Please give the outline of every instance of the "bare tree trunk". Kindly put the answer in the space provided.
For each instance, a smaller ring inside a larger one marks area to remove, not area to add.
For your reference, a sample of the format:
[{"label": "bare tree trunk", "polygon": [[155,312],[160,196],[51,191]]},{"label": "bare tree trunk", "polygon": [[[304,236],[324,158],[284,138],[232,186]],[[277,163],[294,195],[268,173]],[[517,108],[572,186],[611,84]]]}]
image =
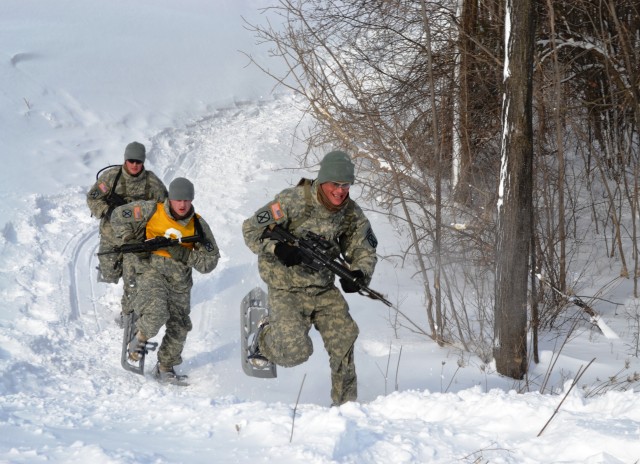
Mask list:
[{"label": "bare tree trunk", "polygon": [[437,161],[435,185],[436,187],[436,212],[435,216],[436,224],[434,249],[435,255],[434,281],[435,291],[436,319],[437,339],[438,343],[442,345],[444,340],[444,322],[442,308],[442,284],[441,280],[442,264],[442,191],[442,153],[440,141],[440,137],[439,118],[437,110],[438,106],[436,102],[435,93],[435,79],[433,75],[433,65],[431,52],[432,48],[431,39],[431,32],[427,16],[425,1],[423,0],[421,10],[424,30],[426,39],[427,67],[429,79],[432,120],[433,144]]},{"label": "bare tree trunk", "polygon": [[638,299],[638,279],[639,275],[638,250],[637,242],[638,238],[637,224],[638,218],[638,196],[639,192],[638,185],[638,165],[636,161],[634,164],[634,188],[632,202],[632,232],[633,230],[632,239],[633,246],[634,268],[634,277],[633,279],[634,297]]},{"label": "bare tree trunk", "polygon": [[498,373],[517,379],[522,379],[527,371],[527,301],[529,258],[532,229],[532,189],[533,185],[532,88],[534,31],[534,5],[532,0],[507,0],[506,8],[505,35],[504,92],[502,122],[503,128],[498,210],[498,235],[496,267],[495,324],[494,354]]},{"label": "bare tree trunk", "polygon": [[532,207],[532,217],[531,221],[532,227],[531,241],[530,258],[530,264],[532,271],[529,276],[531,283],[531,321],[532,343],[533,359],[536,364],[540,363],[539,354],[539,339],[540,317],[536,285],[536,276],[534,275],[537,268],[536,250],[535,241],[536,243],[535,230],[535,216]]},{"label": "bare tree trunk", "polygon": [[551,45],[553,61],[553,81],[554,97],[553,102],[554,108],[556,143],[558,170],[557,186],[558,196],[558,216],[557,214],[559,238],[557,237],[560,247],[558,259],[558,285],[562,292],[566,292],[566,238],[564,184],[565,165],[563,137],[563,108],[565,107],[562,96],[561,83],[562,78],[555,40],[556,35],[555,26],[555,16],[551,0],[547,0],[549,11],[549,23],[551,34]]},{"label": "bare tree trunk", "polygon": [[457,123],[453,134],[455,140],[452,165],[454,170],[452,180],[453,193],[456,201],[465,204],[470,204],[470,190],[468,185],[471,165],[471,146],[469,138],[471,129],[469,123],[469,97],[473,83],[470,76],[472,53],[472,41],[474,24],[477,20],[477,4],[473,1],[459,0],[458,5],[459,15],[461,19],[461,29],[458,33],[458,62],[455,68],[459,75],[458,83],[459,97],[455,101],[455,117]]},{"label": "bare tree trunk", "polygon": [[[452,142],[451,155],[452,159],[451,178],[451,189],[455,192],[459,185],[462,159],[461,135],[463,120],[462,109],[463,111],[462,99],[465,98],[465,93],[462,87],[463,83],[466,79],[463,68],[464,63],[463,58],[465,55],[463,43],[463,34],[457,31],[458,52],[454,61],[454,76],[453,83],[455,91],[452,106]],[[464,3],[464,0],[458,0],[456,12],[456,17],[461,17]]]}]

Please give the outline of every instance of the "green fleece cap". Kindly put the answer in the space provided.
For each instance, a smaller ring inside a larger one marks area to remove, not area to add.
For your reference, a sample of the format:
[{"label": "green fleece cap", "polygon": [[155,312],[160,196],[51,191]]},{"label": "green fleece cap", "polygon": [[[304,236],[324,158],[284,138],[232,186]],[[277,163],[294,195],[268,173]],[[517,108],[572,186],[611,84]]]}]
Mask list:
[{"label": "green fleece cap", "polygon": [[146,150],[144,145],[138,142],[133,142],[129,143],[126,147],[124,154],[124,160],[136,160],[140,161],[144,164],[146,157]]},{"label": "green fleece cap", "polygon": [[354,165],[351,161],[350,157],[345,152],[336,150],[330,152],[325,155],[320,164],[320,169],[318,173],[317,181],[321,184],[327,182],[348,182],[353,184],[355,179],[354,170]]},{"label": "green fleece cap", "polygon": [[169,200],[188,200],[192,201],[194,198],[194,186],[188,179],[179,177],[175,179],[170,183],[169,188]]}]

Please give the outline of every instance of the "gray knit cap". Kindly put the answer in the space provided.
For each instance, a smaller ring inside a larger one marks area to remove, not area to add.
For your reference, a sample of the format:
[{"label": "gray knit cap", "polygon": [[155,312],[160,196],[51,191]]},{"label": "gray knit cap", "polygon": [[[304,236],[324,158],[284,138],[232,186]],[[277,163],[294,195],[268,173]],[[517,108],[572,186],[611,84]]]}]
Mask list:
[{"label": "gray knit cap", "polygon": [[124,154],[124,160],[136,160],[140,161],[144,164],[146,157],[146,150],[144,145],[138,142],[133,142],[129,143],[126,147]]},{"label": "gray knit cap", "polygon": [[349,157],[344,151],[331,151],[325,155],[320,164],[320,168],[317,179],[318,183],[333,182],[348,182],[353,184],[355,179],[354,170],[354,166]]},{"label": "gray knit cap", "polygon": [[188,200],[192,201],[194,198],[194,185],[190,181],[185,178],[176,178],[170,183],[169,188],[169,200]]}]

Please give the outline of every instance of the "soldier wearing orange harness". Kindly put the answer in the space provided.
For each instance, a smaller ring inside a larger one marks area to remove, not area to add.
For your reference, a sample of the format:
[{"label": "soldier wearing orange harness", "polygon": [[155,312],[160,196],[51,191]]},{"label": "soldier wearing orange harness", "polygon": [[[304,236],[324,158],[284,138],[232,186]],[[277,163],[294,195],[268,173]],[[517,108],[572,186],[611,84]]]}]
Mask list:
[{"label": "soldier wearing orange harness", "polygon": [[194,196],[194,185],[185,178],[177,178],[169,185],[169,198],[162,203],[151,201],[134,202],[114,209],[111,220],[114,231],[123,243],[134,243],[157,237],[180,239],[196,235],[200,237],[196,243],[181,243],[151,252],[141,253],[127,253],[125,257],[135,271],[130,282],[124,282],[133,289],[131,305],[137,316],[136,335],[129,344],[129,357],[136,361],[147,341],[157,335],[164,325],[166,330],[158,351],[158,363],[153,371],[156,378],[163,383],[179,383],[174,367],[182,362],[181,356],[188,333],[192,327],[190,316],[190,294],[193,283],[192,268],[201,273],[209,273],[216,267],[220,254],[210,227],[202,217],[195,213],[192,203]]}]

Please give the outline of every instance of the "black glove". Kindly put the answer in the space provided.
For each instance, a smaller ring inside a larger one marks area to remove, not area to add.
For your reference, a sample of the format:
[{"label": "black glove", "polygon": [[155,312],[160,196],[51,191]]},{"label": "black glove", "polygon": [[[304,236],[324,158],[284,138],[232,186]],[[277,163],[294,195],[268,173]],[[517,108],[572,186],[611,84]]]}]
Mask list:
[{"label": "black glove", "polygon": [[303,257],[299,247],[290,245],[287,243],[282,242],[278,242],[275,247],[274,252],[275,255],[282,264],[289,267],[302,263]]},{"label": "black glove", "polygon": [[119,203],[116,199],[111,196],[106,196],[105,199],[105,201],[107,204],[111,209],[115,209],[116,207],[121,205],[123,203]]},{"label": "black glove", "polygon": [[167,251],[168,251],[172,258],[186,265],[190,254],[190,249],[181,245],[178,244],[167,247]]},{"label": "black glove", "polygon": [[[355,293],[359,291],[361,287],[357,283],[353,283],[352,281],[342,278],[341,277],[340,282],[342,288],[345,293]],[[350,273],[355,277],[357,281],[361,282],[364,278],[364,273],[360,270],[355,270]]]},{"label": "black glove", "polygon": [[110,207],[114,208],[126,204],[127,202],[122,196],[112,191],[105,197],[106,204],[107,203]]}]

